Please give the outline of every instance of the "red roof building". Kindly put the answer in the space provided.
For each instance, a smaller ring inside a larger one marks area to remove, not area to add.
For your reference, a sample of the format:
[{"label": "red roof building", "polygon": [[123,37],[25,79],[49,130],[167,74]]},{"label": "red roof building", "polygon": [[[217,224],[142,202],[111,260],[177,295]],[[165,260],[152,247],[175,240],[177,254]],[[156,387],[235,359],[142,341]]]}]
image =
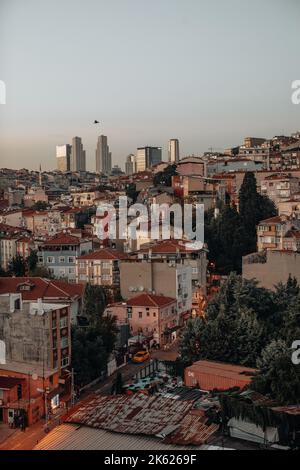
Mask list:
[{"label": "red roof building", "polygon": [[118,323],[128,323],[133,336],[141,334],[149,340],[155,341],[157,344],[164,345],[173,341],[176,337],[176,331],[178,326],[179,320],[177,312],[177,300],[174,298],[158,295],[143,293],[132,298],[126,302],[119,302],[108,306],[105,313],[116,317]]},{"label": "red roof building", "polygon": [[44,303],[60,303],[70,305],[72,323],[77,323],[77,317],[81,312],[82,300],[84,293],[84,286],[81,284],[70,283],[62,281],[45,279],[40,277],[0,277],[0,295],[7,294],[22,293],[22,302],[35,302],[41,298]]}]

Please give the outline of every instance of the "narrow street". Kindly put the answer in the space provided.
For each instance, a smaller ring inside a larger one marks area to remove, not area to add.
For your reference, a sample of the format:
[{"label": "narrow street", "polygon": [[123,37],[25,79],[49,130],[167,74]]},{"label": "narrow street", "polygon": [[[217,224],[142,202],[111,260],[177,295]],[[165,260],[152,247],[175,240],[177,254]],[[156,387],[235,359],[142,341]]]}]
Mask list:
[{"label": "narrow street", "polygon": [[[23,433],[20,429],[12,430],[7,427],[0,429],[0,450],[32,450],[36,445],[45,435],[44,425],[46,421],[42,420],[28,428]],[[90,393],[98,393],[106,395],[110,394],[113,382],[117,374],[121,371],[124,384],[127,383],[133,379],[134,375],[146,366],[149,362],[149,361],[139,364],[129,363],[118,370],[104,381],[93,386],[88,389],[81,394],[80,399],[76,404],[80,403],[80,401],[87,398]],[[157,351],[151,354],[151,358],[158,358],[159,353],[166,354],[165,352]],[[57,419],[56,423],[50,427],[60,424],[59,423],[59,419]]]}]

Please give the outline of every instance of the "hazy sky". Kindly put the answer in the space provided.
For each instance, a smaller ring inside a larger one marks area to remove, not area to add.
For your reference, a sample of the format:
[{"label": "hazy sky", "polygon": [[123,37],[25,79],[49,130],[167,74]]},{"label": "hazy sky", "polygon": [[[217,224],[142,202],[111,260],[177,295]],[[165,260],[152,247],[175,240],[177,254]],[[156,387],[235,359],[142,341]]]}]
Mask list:
[{"label": "hazy sky", "polygon": [[270,137],[277,134],[294,132],[300,128],[300,106],[291,104],[291,82],[300,78],[299,58],[300,34],[300,0],[22,0],[0,0],[0,79],[7,83],[7,105],[0,105],[0,166],[38,168],[40,161],[45,169],[55,168],[55,145],[70,142],[73,135],[81,136],[87,152],[87,168],[95,169],[94,152],[99,130],[92,123],[95,118],[102,122],[101,133],[107,134],[115,163],[123,165],[126,155],[147,144],[163,146],[166,153],[168,138],[176,137],[180,139],[181,155],[193,153],[198,154],[210,148],[220,149],[239,144],[246,135]]}]

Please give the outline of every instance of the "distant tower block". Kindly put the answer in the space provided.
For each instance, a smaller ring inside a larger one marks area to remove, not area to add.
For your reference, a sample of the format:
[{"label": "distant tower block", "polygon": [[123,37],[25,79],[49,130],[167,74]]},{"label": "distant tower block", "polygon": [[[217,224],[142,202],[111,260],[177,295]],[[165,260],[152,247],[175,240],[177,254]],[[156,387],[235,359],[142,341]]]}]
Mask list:
[{"label": "distant tower block", "polygon": [[171,139],[169,142],[168,154],[168,158],[170,163],[176,163],[178,162],[180,158],[179,153],[179,140],[177,139]]}]

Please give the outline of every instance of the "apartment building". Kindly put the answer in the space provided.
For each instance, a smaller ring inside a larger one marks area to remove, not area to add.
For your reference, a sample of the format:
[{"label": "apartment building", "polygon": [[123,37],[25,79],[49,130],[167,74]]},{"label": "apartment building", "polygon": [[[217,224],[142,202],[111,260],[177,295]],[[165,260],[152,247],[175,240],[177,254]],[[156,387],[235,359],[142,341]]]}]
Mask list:
[{"label": "apartment building", "polygon": [[282,156],[283,160],[282,164],[283,166],[283,170],[299,170],[300,168],[300,140],[297,141],[297,142],[290,145],[286,147],[282,150]]},{"label": "apartment building", "polygon": [[0,265],[2,269],[7,270],[10,262],[13,257],[18,253],[24,257],[28,256],[29,252],[32,247],[32,240],[29,236],[27,231],[23,229],[17,227],[13,227],[5,224],[0,224]]},{"label": "apartment building", "polygon": [[300,218],[300,195],[294,195],[293,197],[287,200],[279,201],[277,205],[278,209],[278,215],[295,216],[296,218]]},{"label": "apartment building", "polygon": [[[57,407],[63,397],[67,400],[71,399],[66,396],[69,375],[66,368],[70,364],[71,356],[71,342],[70,313],[68,305],[58,304],[45,304],[39,299],[37,303],[23,303],[21,293],[17,294],[0,294],[0,342],[4,353],[0,365],[0,383],[6,381],[6,394],[2,393],[4,401],[0,401],[0,416],[6,424],[17,414],[21,412],[26,416],[27,421],[31,424],[39,420],[45,413],[46,406],[48,411]],[[11,378],[17,379],[10,382]]]},{"label": "apartment building", "polygon": [[274,286],[281,282],[285,284],[290,276],[295,277],[300,284],[300,253],[286,250],[269,250],[264,253],[256,253],[243,257],[243,261],[242,274],[244,279],[251,279],[255,278],[259,282],[259,286],[274,290]]},{"label": "apartment building", "polygon": [[47,267],[53,276],[58,279],[64,279],[70,282],[76,282],[76,258],[84,254],[89,254],[92,250],[92,240],[78,237],[65,233],[60,233],[50,238],[41,245],[38,252],[39,265]]},{"label": "apartment building", "polygon": [[264,220],[259,223],[257,227],[257,247],[258,251],[267,250],[284,250],[284,238],[287,233],[293,229],[299,229],[299,219],[295,219],[291,217],[285,216],[276,216],[269,219]]},{"label": "apartment building", "polygon": [[109,305],[106,309],[105,314],[109,314],[116,317],[117,322],[121,323],[125,322],[129,324],[131,334],[134,336],[141,334],[151,341],[162,346],[172,342],[176,337],[176,333],[179,323],[179,318],[177,312],[177,303],[176,299],[159,295],[155,295],[147,293],[143,293],[131,298],[126,302]]},{"label": "apartment building", "polygon": [[44,304],[59,304],[68,305],[70,309],[71,322],[76,325],[77,321],[77,318],[81,313],[84,291],[84,286],[81,284],[68,283],[60,280],[51,280],[39,277],[0,277],[0,295],[5,294],[21,294],[23,304],[28,303],[37,302],[40,298]]},{"label": "apartment building", "polygon": [[120,280],[121,294],[123,299],[128,300],[140,293],[146,293],[174,298],[177,300],[177,310],[180,320],[183,321],[190,316],[192,301],[192,267],[184,264],[182,260],[177,262],[171,262],[167,260],[159,259],[141,259],[133,260],[129,259],[121,262],[120,267]]},{"label": "apartment building", "polygon": [[262,180],[260,186],[260,190],[261,194],[269,197],[277,206],[279,202],[292,198],[291,197],[295,194],[299,193],[300,187],[300,178],[289,174],[275,174],[267,176]]},{"label": "apartment building", "polygon": [[97,200],[100,196],[100,192],[98,191],[86,191],[82,192],[77,192],[73,194],[72,193],[73,200],[73,204],[75,207],[92,206],[95,204],[95,200]]},{"label": "apartment building", "polygon": [[24,206],[29,208],[33,206],[35,203],[40,202],[44,202],[48,203],[48,197],[43,187],[35,186],[37,187],[31,187],[24,196]]},{"label": "apartment building", "polygon": [[137,256],[138,259],[151,260],[164,260],[169,263],[173,264],[180,263],[191,268],[191,278],[193,290],[199,287],[201,287],[204,293],[206,292],[207,259],[207,250],[204,248],[200,248],[190,242],[183,240],[177,240],[163,240],[153,244],[150,244],[144,248],[142,246]]},{"label": "apartment building", "polygon": [[5,224],[14,227],[23,227],[23,217],[22,210],[18,209],[14,210],[7,210],[0,212],[0,224]]},{"label": "apartment building", "polygon": [[100,250],[80,256],[76,259],[76,282],[81,283],[85,283],[89,282],[93,285],[97,285],[105,287],[113,294],[114,290],[120,288],[120,261],[128,258],[126,254],[110,248],[102,248]]}]

